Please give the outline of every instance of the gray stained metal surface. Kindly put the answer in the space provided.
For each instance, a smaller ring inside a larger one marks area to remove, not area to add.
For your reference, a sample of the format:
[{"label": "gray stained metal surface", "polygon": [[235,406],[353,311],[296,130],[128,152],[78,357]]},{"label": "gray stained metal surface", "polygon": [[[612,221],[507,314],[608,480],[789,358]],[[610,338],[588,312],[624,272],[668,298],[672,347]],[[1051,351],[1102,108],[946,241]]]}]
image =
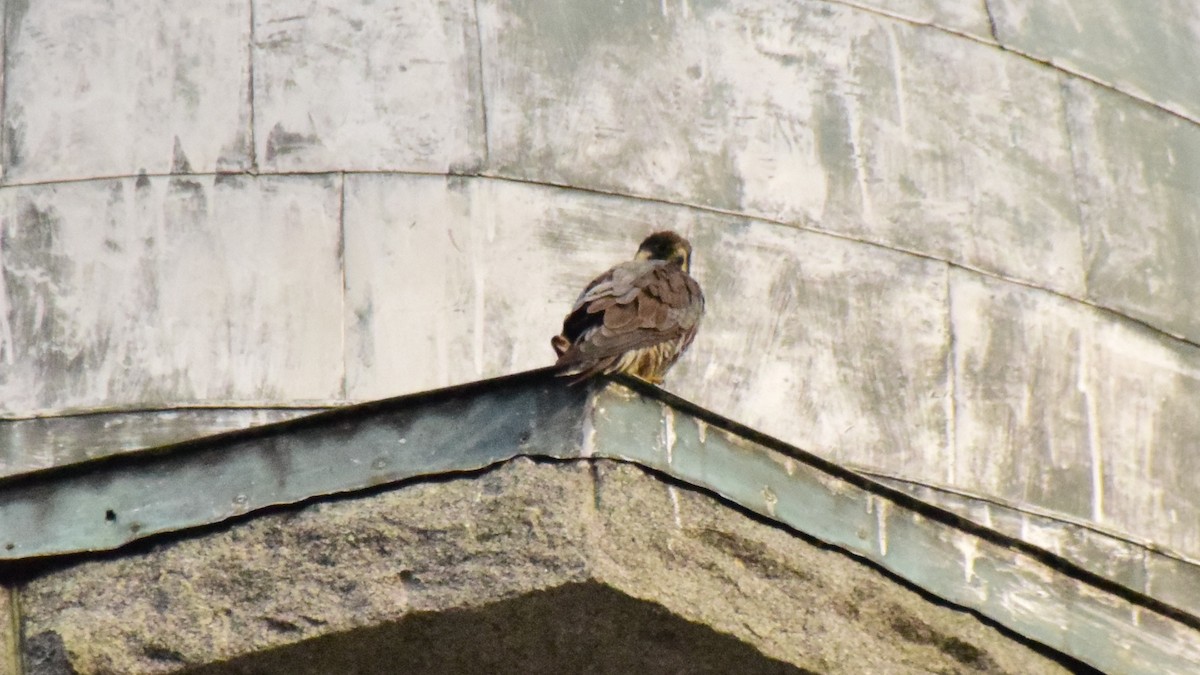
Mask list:
[{"label": "gray stained metal surface", "polygon": [[541,370],[469,385],[355,406],[267,426],[0,480],[0,558],[8,569],[39,565],[43,557],[114,549],[139,538],[211,524],[272,506],[395,484],[406,479],[475,470],[520,456],[566,459],[607,458],[632,462],[708,490],[773,521],[875,563],[940,598],[975,611],[1027,637],[1111,673],[1193,673],[1200,664],[1200,618],[1093,573],[1051,553],[992,530],[705,411],[652,387],[631,381],[605,386],[569,386]]}]

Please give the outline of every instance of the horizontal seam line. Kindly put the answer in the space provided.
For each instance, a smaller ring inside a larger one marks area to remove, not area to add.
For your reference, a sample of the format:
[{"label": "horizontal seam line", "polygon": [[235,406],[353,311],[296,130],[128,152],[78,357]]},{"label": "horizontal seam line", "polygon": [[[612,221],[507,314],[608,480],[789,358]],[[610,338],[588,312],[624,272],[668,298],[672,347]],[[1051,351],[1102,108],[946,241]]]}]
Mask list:
[{"label": "horizontal seam line", "polygon": [[989,39],[972,33],[947,26],[931,20],[927,21],[874,7],[867,6],[846,0],[821,0],[829,4],[838,5],[911,25],[917,27],[928,28],[984,45],[993,47],[1067,75],[1073,76],[1105,89],[1125,96],[1187,122],[1200,126],[1200,119],[1156,101],[1103,80],[1079,70],[1055,62],[1052,57],[1037,56],[1002,41]]},{"label": "horizontal seam line", "polygon": [[600,188],[580,186],[497,174],[485,171],[465,173],[452,173],[398,170],[320,170],[266,173],[226,172],[175,174],[139,174],[73,179],[53,183],[27,184],[1,186],[0,190],[37,186],[134,179],[142,176],[158,178],[217,177],[239,176],[252,178],[334,176],[342,173],[352,176],[410,176],[440,178],[471,178],[503,181],[518,184],[560,189],[610,197],[615,197],[696,210],[701,212],[744,219],[786,227],[857,243],[946,265],[986,277],[1036,290],[1116,317],[1142,327],[1164,338],[1188,347],[1200,349],[1200,343],[1113,308],[1029,281],[972,266],[964,262],[947,259],[928,253],[896,246],[884,242],[804,224],[786,221],[729,209]]}]

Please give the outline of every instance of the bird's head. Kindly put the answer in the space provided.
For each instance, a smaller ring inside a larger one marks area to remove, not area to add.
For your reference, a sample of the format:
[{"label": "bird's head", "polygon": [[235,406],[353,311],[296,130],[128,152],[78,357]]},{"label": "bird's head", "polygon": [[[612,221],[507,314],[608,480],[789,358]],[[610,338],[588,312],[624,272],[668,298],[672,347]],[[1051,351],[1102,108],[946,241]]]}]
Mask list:
[{"label": "bird's head", "polygon": [[641,243],[635,256],[635,260],[662,260],[679,265],[686,274],[689,270],[692,248],[688,241],[673,232],[663,231],[652,234]]}]

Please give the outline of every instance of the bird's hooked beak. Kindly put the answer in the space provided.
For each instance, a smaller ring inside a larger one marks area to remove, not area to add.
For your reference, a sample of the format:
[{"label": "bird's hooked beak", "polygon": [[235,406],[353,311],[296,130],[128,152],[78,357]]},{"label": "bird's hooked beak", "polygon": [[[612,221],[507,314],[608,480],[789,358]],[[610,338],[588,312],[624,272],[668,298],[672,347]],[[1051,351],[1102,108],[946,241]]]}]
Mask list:
[{"label": "bird's hooked beak", "polygon": [[681,268],[684,273],[689,273],[691,252],[690,247],[676,246],[673,251],[669,260],[678,261]]}]

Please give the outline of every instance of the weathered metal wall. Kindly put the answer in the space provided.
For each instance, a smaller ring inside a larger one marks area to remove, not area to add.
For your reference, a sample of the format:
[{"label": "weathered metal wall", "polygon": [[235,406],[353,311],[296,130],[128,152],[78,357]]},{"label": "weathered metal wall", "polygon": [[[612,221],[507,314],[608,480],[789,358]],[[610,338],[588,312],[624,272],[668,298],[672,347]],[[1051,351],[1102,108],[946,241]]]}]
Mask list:
[{"label": "weathered metal wall", "polygon": [[[6,0],[4,37],[0,277],[0,415],[13,420],[73,412],[213,407],[186,415],[197,430],[236,426],[238,408],[318,406],[404,393],[548,364],[548,339],[577,290],[592,274],[626,257],[651,228],[674,227],[693,237],[710,311],[697,342],[668,382],[671,390],[719,412],[842,462],[1063,514],[1200,558],[1200,414],[1200,80],[1200,6],[1182,0],[1147,5],[1133,0],[884,1],[752,0],[598,3],[587,0],[242,0],[112,3],[101,0]],[[5,474],[70,459],[84,449],[31,447],[12,421],[0,423],[0,468]]]}]

